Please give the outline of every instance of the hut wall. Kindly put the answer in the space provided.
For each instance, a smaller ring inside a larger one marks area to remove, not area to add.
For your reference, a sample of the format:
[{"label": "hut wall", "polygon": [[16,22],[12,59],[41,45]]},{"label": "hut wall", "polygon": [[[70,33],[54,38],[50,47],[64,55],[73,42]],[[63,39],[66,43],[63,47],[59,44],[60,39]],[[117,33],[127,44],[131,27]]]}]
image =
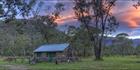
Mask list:
[{"label": "hut wall", "polygon": [[56,55],[56,57],[65,57],[66,56],[64,52],[57,52]]}]

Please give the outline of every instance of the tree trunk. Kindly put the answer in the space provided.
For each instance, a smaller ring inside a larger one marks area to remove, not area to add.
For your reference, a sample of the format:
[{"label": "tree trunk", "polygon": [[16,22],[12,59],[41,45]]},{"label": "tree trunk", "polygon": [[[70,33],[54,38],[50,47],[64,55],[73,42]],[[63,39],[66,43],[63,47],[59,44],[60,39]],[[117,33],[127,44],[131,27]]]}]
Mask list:
[{"label": "tree trunk", "polygon": [[84,52],[83,50],[84,56],[85,58],[86,56],[86,50],[84,46]]},{"label": "tree trunk", "polygon": [[94,47],[95,60],[103,60],[101,55],[102,47],[102,38],[100,39],[97,41],[95,41],[97,42],[93,44],[95,44]]},{"label": "tree trunk", "polygon": [[94,47],[95,60],[103,60],[101,56],[101,48],[99,46],[97,47],[98,46]]}]

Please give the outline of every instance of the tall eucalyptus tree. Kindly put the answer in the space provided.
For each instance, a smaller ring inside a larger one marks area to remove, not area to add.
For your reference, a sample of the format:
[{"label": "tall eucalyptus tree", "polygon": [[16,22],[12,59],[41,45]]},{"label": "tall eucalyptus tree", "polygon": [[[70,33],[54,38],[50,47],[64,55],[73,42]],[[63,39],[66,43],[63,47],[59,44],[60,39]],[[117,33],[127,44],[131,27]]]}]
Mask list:
[{"label": "tall eucalyptus tree", "polygon": [[[89,38],[90,36],[91,41],[93,41],[94,45],[94,53],[96,58],[94,59],[99,60],[101,60],[102,59],[101,54],[104,38],[105,35],[113,31],[115,31],[115,29],[116,29],[118,25],[117,21],[113,15],[112,15],[110,11],[112,10],[113,6],[115,6],[115,4],[116,0],[74,0],[75,5],[74,8],[75,14],[78,20],[79,21],[80,21],[83,26],[84,24],[85,30],[86,28],[89,34]],[[95,30],[90,30],[91,27],[97,29],[97,32],[92,32]]]}]

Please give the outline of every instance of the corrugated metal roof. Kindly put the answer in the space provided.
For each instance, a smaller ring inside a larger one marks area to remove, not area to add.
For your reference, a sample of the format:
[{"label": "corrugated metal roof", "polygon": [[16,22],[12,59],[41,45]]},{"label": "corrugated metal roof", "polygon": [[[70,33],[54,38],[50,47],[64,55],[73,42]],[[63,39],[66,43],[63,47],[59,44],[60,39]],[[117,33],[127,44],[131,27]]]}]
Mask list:
[{"label": "corrugated metal roof", "polygon": [[63,51],[70,45],[67,43],[63,43],[65,44],[47,44],[43,45],[38,48],[33,51],[35,52],[54,52],[59,51]]}]

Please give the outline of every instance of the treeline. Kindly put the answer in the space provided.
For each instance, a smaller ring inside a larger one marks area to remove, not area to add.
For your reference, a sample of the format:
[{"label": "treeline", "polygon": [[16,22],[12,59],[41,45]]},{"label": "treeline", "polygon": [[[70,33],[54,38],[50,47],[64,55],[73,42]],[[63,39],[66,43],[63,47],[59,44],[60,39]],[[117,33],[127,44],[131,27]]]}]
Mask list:
[{"label": "treeline", "polygon": [[21,20],[15,20],[17,21],[13,21],[9,23],[7,23],[1,22],[0,27],[0,54],[3,56],[17,56],[31,54],[32,49],[33,49],[39,44],[43,43],[43,39],[40,34],[32,25],[28,24],[23,24]]},{"label": "treeline", "polygon": [[[94,54],[92,46],[93,44],[90,40],[90,39],[86,30],[82,30],[85,28],[76,28],[72,26],[69,26],[68,30],[67,28],[67,32],[62,32],[55,28],[45,28],[47,37],[48,40],[46,42],[46,40],[42,34],[39,29],[36,28],[33,21],[24,22],[26,21],[24,20],[13,20],[15,21],[11,21],[8,23],[1,22],[0,25],[0,55],[3,56],[29,56],[33,55],[33,50],[39,46],[43,44],[52,43],[66,43],[66,42],[71,44],[71,47],[73,47],[75,55],[79,56],[88,57],[86,56],[91,56]],[[103,49],[102,54],[104,56],[121,55],[139,55],[140,53],[140,46],[134,47],[132,45],[132,41],[122,34],[119,35],[115,37],[113,41],[112,39],[112,45],[101,48]],[[71,34],[72,35],[73,32],[74,34],[74,36],[68,36]],[[75,34],[74,32],[75,30]]]},{"label": "treeline", "polygon": [[123,55],[121,56],[130,55],[139,55],[140,53],[140,45],[135,46],[134,47],[133,42],[130,38],[129,40],[128,37],[129,35],[125,33],[121,33],[117,35],[116,36],[112,41],[112,44],[103,48],[104,51],[103,54],[108,56],[113,55]]},{"label": "treeline", "polygon": [[[64,32],[62,32],[55,28],[45,28],[47,34],[47,41],[45,37],[44,39],[44,33],[43,35],[40,31],[40,29],[36,28],[36,26],[32,20],[28,20],[18,19],[19,20],[14,20],[7,23],[1,21],[0,26],[0,55],[3,56],[31,56],[33,55],[33,51],[38,47],[43,44],[54,43],[71,43],[72,48],[73,46],[74,51],[73,51],[76,55],[81,56],[90,56],[92,53],[91,47],[92,48],[89,44],[89,40],[84,36],[88,36],[87,33],[83,32],[82,29],[77,29],[79,30],[77,34],[73,37],[70,36]],[[72,26],[71,25],[67,31],[70,33],[69,31],[74,31],[70,29],[74,29],[76,28]]]},{"label": "treeline", "polygon": [[140,46],[135,47],[129,46],[123,46],[125,47],[117,46],[107,46],[109,47],[104,47],[103,50],[103,55],[106,56],[112,56],[119,55],[123,56],[130,55],[138,55],[139,57],[140,53]]}]

